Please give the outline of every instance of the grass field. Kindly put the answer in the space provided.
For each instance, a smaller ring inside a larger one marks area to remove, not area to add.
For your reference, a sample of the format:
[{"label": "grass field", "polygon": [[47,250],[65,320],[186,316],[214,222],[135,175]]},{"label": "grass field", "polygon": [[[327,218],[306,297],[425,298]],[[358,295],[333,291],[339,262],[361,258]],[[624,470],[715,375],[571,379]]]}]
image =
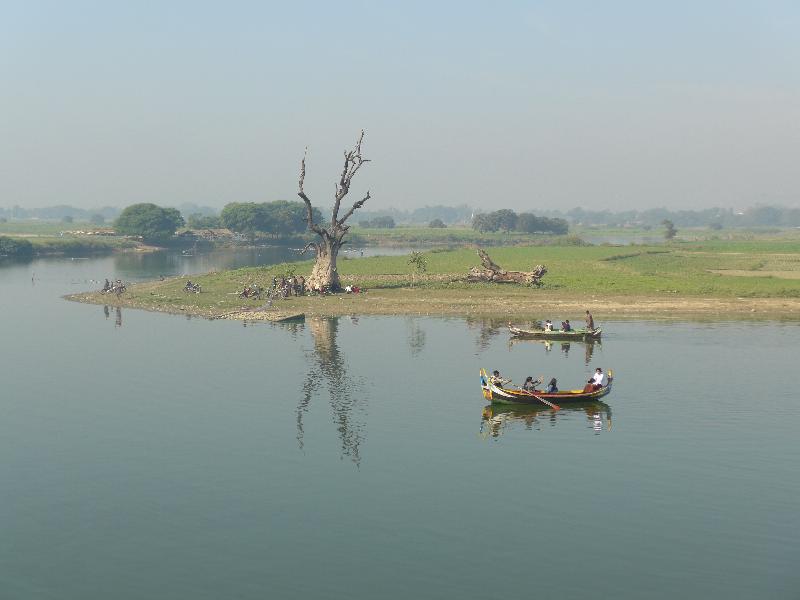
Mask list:
[{"label": "grass field", "polygon": [[[793,315],[800,307],[800,243],[795,241],[747,242],[682,243],[656,247],[559,246],[491,248],[491,258],[507,270],[530,270],[539,263],[549,268],[541,288],[467,282],[462,279],[470,268],[480,263],[473,249],[425,252],[428,268],[424,274],[414,272],[406,256],[339,259],[339,271],[344,284],[353,283],[370,290],[359,297],[338,295],[327,298],[290,298],[279,303],[292,309],[329,314],[350,311],[381,314],[426,313],[425,301],[431,313],[469,314],[526,313],[541,305],[605,303],[609,311],[626,310],[632,313],[649,313],[654,311],[751,312],[758,310],[741,300],[769,300],[764,310]],[[192,278],[203,286],[203,294],[183,293],[184,278],[136,285],[120,299],[120,304],[154,310],[212,315],[264,302],[240,299],[236,293],[252,283],[268,288],[273,276],[310,273],[311,261],[212,273]],[[84,293],[77,300],[111,303],[106,297]]]},{"label": "grass field", "polygon": [[365,228],[354,225],[350,232],[350,243],[354,245],[402,246],[420,244],[435,246],[451,246],[472,243],[490,246],[507,245],[564,244],[577,244],[581,241],[576,236],[557,236],[545,234],[534,234],[515,232],[496,232],[482,233],[467,227],[432,228],[424,226],[398,226],[394,228]]},{"label": "grass field", "polygon": [[73,231],[94,231],[98,229],[102,229],[109,226],[100,226],[86,222],[79,222],[67,223],[56,221],[47,221],[23,220],[21,221],[9,221],[4,223],[0,222],[0,235],[43,236],[59,236],[60,232]]}]

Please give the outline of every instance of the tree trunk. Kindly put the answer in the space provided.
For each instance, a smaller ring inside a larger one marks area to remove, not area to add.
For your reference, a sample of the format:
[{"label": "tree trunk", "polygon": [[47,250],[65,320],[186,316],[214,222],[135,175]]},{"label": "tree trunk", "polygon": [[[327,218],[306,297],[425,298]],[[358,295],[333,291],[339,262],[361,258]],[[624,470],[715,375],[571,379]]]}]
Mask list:
[{"label": "tree trunk", "polygon": [[337,269],[337,258],[341,245],[335,238],[325,235],[321,241],[317,244],[317,254],[315,263],[311,274],[307,281],[307,287],[313,291],[319,291],[326,290],[335,292],[341,289],[339,277]]},{"label": "tree trunk", "polygon": [[486,252],[478,248],[477,253],[481,260],[482,267],[473,267],[470,271],[467,277],[467,281],[478,282],[514,283],[540,286],[542,278],[548,270],[542,265],[537,265],[532,272],[506,271],[493,262]]}]

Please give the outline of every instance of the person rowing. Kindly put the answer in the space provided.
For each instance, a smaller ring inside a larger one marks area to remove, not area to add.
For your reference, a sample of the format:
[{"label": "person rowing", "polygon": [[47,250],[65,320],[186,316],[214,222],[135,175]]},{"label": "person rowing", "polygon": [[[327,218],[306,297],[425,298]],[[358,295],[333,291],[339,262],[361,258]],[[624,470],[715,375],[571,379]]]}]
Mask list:
[{"label": "person rowing", "polygon": [[523,384],[522,389],[525,391],[532,392],[536,391],[536,386],[542,382],[541,378],[538,380],[534,380],[533,376],[528,376]]},{"label": "person rowing", "polygon": [[593,331],[595,330],[595,326],[592,315],[591,314],[589,310],[586,310],[586,315],[585,319],[586,327],[589,331]]},{"label": "person rowing", "polygon": [[505,384],[511,382],[511,379],[503,379],[500,374],[499,370],[494,370],[490,378],[490,382],[494,385],[501,387]]}]

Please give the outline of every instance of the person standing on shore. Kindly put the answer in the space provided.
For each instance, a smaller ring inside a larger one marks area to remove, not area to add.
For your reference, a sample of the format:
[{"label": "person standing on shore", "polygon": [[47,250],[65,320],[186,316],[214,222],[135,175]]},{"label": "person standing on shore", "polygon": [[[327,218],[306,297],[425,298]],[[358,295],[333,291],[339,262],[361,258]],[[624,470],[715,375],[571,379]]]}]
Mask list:
[{"label": "person standing on shore", "polygon": [[586,310],[586,315],[585,319],[586,327],[589,330],[594,331],[595,327],[594,323],[593,318],[589,310]]}]

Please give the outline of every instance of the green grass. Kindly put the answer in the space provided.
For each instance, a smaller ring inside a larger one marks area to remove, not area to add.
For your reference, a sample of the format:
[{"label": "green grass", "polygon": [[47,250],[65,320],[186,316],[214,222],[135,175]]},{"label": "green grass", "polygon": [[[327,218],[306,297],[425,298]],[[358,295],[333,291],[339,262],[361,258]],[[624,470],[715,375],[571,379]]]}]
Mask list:
[{"label": "green grass", "polygon": [[113,237],[88,237],[84,236],[78,237],[64,236],[66,237],[26,237],[33,245],[35,254],[63,254],[71,256],[78,256],[108,252],[124,248],[132,248],[138,245],[135,241],[123,238]]},{"label": "green grass", "polygon": [[544,234],[534,234],[515,232],[499,232],[481,233],[471,228],[463,227],[432,228],[423,226],[398,226],[394,228],[365,228],[354,225],[350,231],[350,243],[354,245],[364,244],[379,245],[408,245],[417,244],[440,245],[459,245],[467,243],[479,243],[485,245],[515,245],[563,243],[566,238],[568,243],[577,243],[577,240],[568,236],[555,236]]},{"label": "green grass", "polygon": [[40,236],[58,236],[61,232],[68,231],[94,231],[100,229],[108,228],[109,225],[100,226],[86,222],[80,222],[66,223],[58,221],[49,221],[23,220],[21,221],[9,221],[5,223],[0,222],[0,234]]},{"label": "green grass", "polygon": [[[490,257],[505,269],[529,271],[537,264],[547,265],[548,272],[543,281],[543,289],[567,293],[659,296],[668,295],[735,297],[800,297],[800,280],[771,277],[747,277],[717,274],[709,271],[720,270],[769,271],[800,271],[800,244],[779,244],[780,254],[774,252],[775,245],[768,243],[745,254],[737,254],[735,243],[716,252],[686,244],[676,244],[671,246],[626,248],[599,246],[583,247],[561,246],[491,248]],[[424,253],[427,260],[427,273],[417,275],[405,256],[339,259],[338,268],[344,280],[369,288],[408,287],[414,273],[415,285],[422,288],[477,288],[510,289],[492,284],[472,284],[457,280],[480,262],[473,249],[450,250]],[[209,295],[201,294],[191,301],[215,302],[214,297],[239,290],[252,282],[267,287],[274,276],[279,276],[291,271],[308,275],[312,261],[300,263],[248,268],[197,277]],[[186,301],[181,281],[163,285],[169,302]]]}]

